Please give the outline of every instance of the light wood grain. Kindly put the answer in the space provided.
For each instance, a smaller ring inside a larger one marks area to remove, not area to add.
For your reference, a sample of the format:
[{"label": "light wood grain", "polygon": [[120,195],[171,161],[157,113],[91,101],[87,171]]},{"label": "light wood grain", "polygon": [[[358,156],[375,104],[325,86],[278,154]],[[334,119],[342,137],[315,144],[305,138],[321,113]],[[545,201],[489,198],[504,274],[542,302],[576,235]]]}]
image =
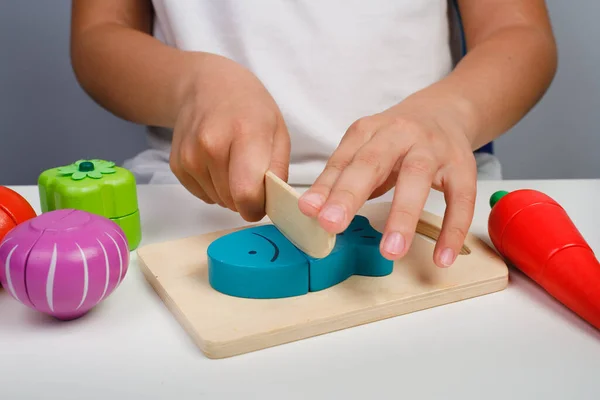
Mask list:
[{"label": "light wood grain", "polygon": [[[147,279],[180,323],[208,358],[225,358],[396,316],[503,290],[508,284],[508,270],[506,265],[490,247],[472,234],[468,235],[463,250],[452,267],[442,270],[435,265],[432,258],[434,243],[428,238],[417,236],[407,256],[395,263],[393,273],[385,277],[353,277],[331,288],[299,297],[270,300],[245,299],[228,296],[213,290],[208,281],[206,250],[211,241],[234,230],[216,232],[142,247],[138,251],[141,267]],[[376,230],[382,231],[391,203],[369,203],[358,213],[367,216]],[[436,238],[442,219],[424,211],[418,228],[424,235]]]},{"label": "light wood grain", "polygon": [[297,247],[305,253],[315,258],[323,258],[330,254],[335,245],[336,236],[325,231],[319,224],[317,219],[308,217],[300,211],[298,204],[299,194],[290,186],[269,170],[265,176],[266,206],[266,213],[271,222],[281,231],[281,233]]}]

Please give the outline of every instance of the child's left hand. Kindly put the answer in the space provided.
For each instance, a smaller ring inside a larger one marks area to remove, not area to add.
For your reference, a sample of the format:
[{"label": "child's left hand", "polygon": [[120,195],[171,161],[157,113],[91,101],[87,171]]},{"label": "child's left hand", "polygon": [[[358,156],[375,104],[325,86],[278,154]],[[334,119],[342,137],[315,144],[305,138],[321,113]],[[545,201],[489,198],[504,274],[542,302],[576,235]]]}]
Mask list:
[{"label": "child's left hand", "polygon": [[381,113],[360,119],[349,128],[324,170],[310,189],[301,197],[299,207],[306,215],[318,218],[323,228],[332,233],[340,233],[347,227],[358,210],[368,199],[380,196],[395,186],[394,198],[381,243],[381,254],[388,259],[398,259],[405,255],[412,242],[420,215],[432,187],[445,193],[447,208],[441,234],[437,242],[434,257],[435,263],[441,267],[450,266],[459,252],[472,222],[476,193],[477,170],[473,150],[472,132],[473,120],[469,106],[462,99],[425,90],[415,94],[399,104]]}]

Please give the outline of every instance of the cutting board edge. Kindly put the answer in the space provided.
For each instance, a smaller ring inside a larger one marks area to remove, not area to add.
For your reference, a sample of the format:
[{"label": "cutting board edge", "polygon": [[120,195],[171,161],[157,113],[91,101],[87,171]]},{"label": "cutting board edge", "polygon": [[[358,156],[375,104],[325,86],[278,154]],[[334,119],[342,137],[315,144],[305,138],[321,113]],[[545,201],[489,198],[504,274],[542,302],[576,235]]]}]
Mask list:
[{"label": "cutting board edge", "polygon": [[[140,256],[140,267],[147,280],[177,321],[194,343],[208,359],[223,359],[254,352],[298,341],[379,321],[454,303],[499,292],[507,288],[509,281],[509,272],[507,267],[503,270],[503,274],[468,286],[464,286],[436,293],[426,297],[418,296],[408,301],[401,299],[367,309],[351,313],[346,316],[336,316],[336,319],[325,319],[290,328],[284,328],[271,335],[260,333],[242,338],[220,342],[204,339],[190,320],[186,318],[184,313],[171,298],[151,270]],[[330,324],[337,324],[333,328]]]},{"label": "cutting board edge", "polygon": [[[413,302],[408,302],[400,300],[364,311],[350,316],[346,319],[337,317],[332,321],[321,321],[317,324],[308,325],[302,329],[297,328],[279,333],[283,337],[276,341],[270,336],[268,345],[257,344],[261,335],[252,336],[222,344],[212,342],[199,338],[197,344],[203,353],[210,359],[222,359],[249,353],[323,335],[404,315],[454,303],[502,291],[507,287],[508,279],[500,277],[460,290],[453,292],[457,297],[451,300],[442,300],[448,292],[441,293],[437,295],[418,299]],[[417,303],[424,303],[428,300],[436,300],[432,304],[416,307],[408,307]],[[377,314],[369,318],[364,317],[365,314]],[[325,327],[333,323],[337,323],[337,327]],[[404,308],[409,308],[403,311],[397,309]],[[291,337],[284,338],[286,334]],[[375,313],[382,310],[380,314]],[[316,329],[311,332],[311,328]]]},{"label": "cutting board edge", "polygon": [[206,344],[203,338],[197,333],[189,319],[185,317],[185,313],[169,295],[166,289],[161,284],[158,277],[152,271],[141,256],[138,256],[138,262],[139,268],[148,283],[152,288],[156,294],[161,300],[167,309],[173,316],[197,347],[198,346],[203,353],[205,353]]}]

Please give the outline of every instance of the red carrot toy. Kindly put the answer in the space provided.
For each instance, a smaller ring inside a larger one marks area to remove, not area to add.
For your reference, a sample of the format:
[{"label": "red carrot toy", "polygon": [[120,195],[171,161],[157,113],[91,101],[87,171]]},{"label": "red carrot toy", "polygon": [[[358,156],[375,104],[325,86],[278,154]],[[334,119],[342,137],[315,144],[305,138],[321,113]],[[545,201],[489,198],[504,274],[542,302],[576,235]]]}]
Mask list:
[{"label": "red carrot toy", "polygon": [[600,265],[592,250],[563,208],[553,199],[539,191],[524,189],[511,192],[500,191],[493,194],[490,200],[491,210],[488,222],[488,231],[492,242],[500,254],[555,298],[596,328],[600,330]]}]

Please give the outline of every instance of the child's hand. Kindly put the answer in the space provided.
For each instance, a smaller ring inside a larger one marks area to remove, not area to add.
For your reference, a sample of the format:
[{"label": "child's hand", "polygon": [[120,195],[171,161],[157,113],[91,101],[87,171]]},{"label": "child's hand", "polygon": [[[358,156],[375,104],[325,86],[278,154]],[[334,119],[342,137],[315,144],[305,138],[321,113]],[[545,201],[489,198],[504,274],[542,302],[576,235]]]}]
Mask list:
[{"label": "child's hand", "polygon": [[185,98],[175,123],[170,162],[171,169],[180,181],[191,193],[210,204],[216,203],[239,212],[246,221],[259,221],[264,215],[264,175],[269,168],[282,179],[287,180],[290,148],[289,136],[280,111],[269,93],[254,75],[233,61],[210,55],[201,61],[192,78],[185,82]]},{"label": "child's hand", "polygon": [[360,207],[370,198],[380,196],[396,185],[392,206],[382,239],[381,252],[387,259],[397,259],[405,255],[414,237],[417,223],[432,186],[444,192],[448,206],[440,238],[437,242],[434,259],[438,266],[449,266],[460,251],[472,220],[476,191],[477,170],[471,143],[467,136],[469,118],[466,111],[458,109],[459,103],[457,99],[444,99],[421,92],[414,95],[398,105],[382,113],[360,119],[350,127],[322,173],[312,187],[300,198],[300,208],[307,216],[317,216],[323,228],[332,233],[339,233],[345,229]]}]

